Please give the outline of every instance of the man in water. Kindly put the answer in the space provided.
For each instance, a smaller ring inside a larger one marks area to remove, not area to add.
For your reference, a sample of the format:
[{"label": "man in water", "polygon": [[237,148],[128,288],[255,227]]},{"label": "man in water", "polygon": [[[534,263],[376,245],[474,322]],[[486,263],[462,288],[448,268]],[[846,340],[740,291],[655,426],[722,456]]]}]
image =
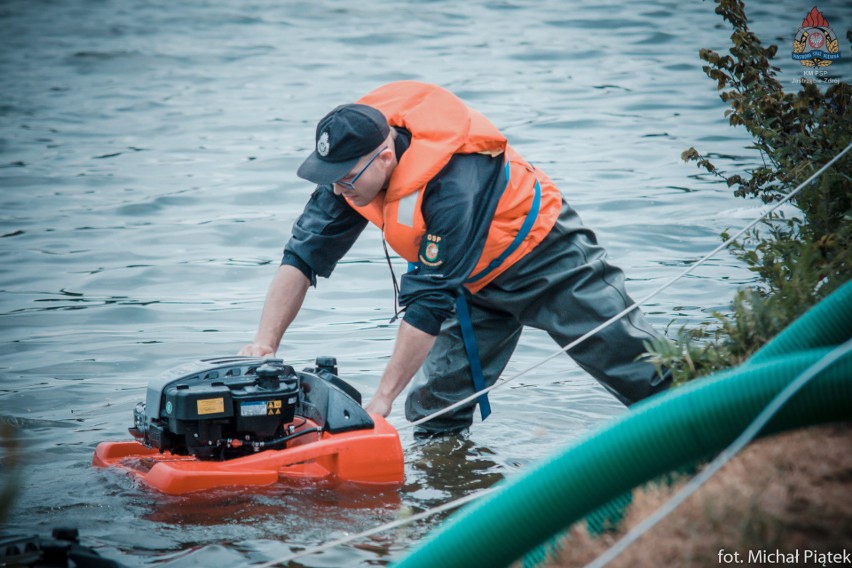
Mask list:
[{"label": "man in water", "polygon": [[[317,184],[285,247],[282,262],[268,292],[255,340],[240,351],[240,355],[273,356],[317,275],[327,277],[370,221],[380,228],[387,243],[410,264],[411,270],[400,278],[399,303],[404,309],[393,353],[367,410],[387,417],[396,398],[415,377],[404,407],[409,421],[416,421],[494,383],[505,367],[525,325],[544,330],[563,347],[634,303],[625,292],[623,272],[607,263],[606,254],[548,176],[525,161],[488,120],[445,89],[424,83],[403,80],[380,87],[353,104],[338,106],[317,124],[315,150],[298,169],[298,176]],[[660,375],[651,363],[636,360],[644,351],[643,342],[658,336],[640,312],[635,310],[570,350],[569,356],[627,406],[668,387],[669,377]],[[421,425],[427,433],[462,431],[470,426],[477,401],[484,419],[491,410],[486,395]]]}]

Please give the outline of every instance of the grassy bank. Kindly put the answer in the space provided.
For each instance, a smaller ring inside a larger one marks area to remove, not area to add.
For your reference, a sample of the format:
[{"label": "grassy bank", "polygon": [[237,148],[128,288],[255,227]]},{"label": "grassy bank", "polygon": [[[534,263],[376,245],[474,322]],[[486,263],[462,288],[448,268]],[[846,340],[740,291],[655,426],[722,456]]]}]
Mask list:
[{"label": "grassy bank", "polygon": [[[799,565],[805,565],[804,551],[823,553],[849,551],[852,540],[852,501],[849,497],[849,484],[852,479],[852,424],[842,423],[799,430],[759,440],[749,446],[677,509],[608,565],[612,568],[633,568],[637,566],[721,566],[719,552],[736,553],[745,566],[782,564],[775,557],[761,557],[765,561],[749,562],[749,555],[755,558],[763,552],[793,554],[799,551]],[[655,511],[682,486],[684,482],[651,484],[634,492],[633,501],[617,531],[592,536],[580,522],[559,542],[557,555],[544,565],[550,568],[581,567],[592,561],[614,544],[621,536]],[[820,565],[812,559],[807,565]]]}]

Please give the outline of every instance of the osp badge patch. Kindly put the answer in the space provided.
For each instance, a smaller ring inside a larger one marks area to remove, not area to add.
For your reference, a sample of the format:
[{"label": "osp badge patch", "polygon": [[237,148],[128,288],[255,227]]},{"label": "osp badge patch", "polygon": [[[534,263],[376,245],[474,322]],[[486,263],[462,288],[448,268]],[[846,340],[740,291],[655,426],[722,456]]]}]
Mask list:
[{"label": "osp badge patch", "polygon": [[424,265],[434,268],[443,264],[441,243],[442,237],[430,234],[427,234],[421,244],[421,248],[419,256],[419,261]]}]

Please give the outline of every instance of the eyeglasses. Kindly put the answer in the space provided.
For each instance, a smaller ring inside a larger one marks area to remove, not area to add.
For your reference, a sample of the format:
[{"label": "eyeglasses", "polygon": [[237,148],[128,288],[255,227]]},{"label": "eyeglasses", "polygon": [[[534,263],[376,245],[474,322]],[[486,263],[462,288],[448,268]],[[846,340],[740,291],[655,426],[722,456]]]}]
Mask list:
[{"label": "eyeglasses", "polygon": [[367,169],[379,154],[380,154],[390,146],[386,145],[374,154],[365,165],[351,180],[347,181],[338,181],[334,183],[350,191],[355,191],[354,183],[356,182]]}]

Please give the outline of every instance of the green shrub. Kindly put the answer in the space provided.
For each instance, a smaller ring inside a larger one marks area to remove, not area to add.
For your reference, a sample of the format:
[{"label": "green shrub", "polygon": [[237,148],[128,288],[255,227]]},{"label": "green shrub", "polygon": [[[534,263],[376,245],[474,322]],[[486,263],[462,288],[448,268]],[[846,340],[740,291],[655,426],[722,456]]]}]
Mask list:
[{"label": "green shrub", "polygon": [[[681,328],[673,341],[665,339],[649,344],[645,358],[660,366],[670,367],[678,383],[741,363],[805,311],[849,279],[852,262],[852,198],[850,179],[850,152],[790,201],[799,211],[792,219],[776,213],[732,246],[732,253],[759,277],[755,286],[738,291],[727,315],[714,314],[714,320],[692,329]],[[852,90],[846,82],[803,82],[799,91],[787,94],[775,76],[779,69],[770,64],[779,47],[772,45],[765,47],[748,26],[742,0],[717,0],[716,12],[733,26],[728,56],[703,48],[698,56],[708,64],[702,70],[717,83],[721,99],[732,107],[724,112],[731,126],[747,128],[755,143],[750,148],[759,151],[763,165],[743,175],[727,175],[692,147],[681,156],[725,180],[736,196],[761,199],[768,204],[782,198],[847,147],[852,139]]]}]

